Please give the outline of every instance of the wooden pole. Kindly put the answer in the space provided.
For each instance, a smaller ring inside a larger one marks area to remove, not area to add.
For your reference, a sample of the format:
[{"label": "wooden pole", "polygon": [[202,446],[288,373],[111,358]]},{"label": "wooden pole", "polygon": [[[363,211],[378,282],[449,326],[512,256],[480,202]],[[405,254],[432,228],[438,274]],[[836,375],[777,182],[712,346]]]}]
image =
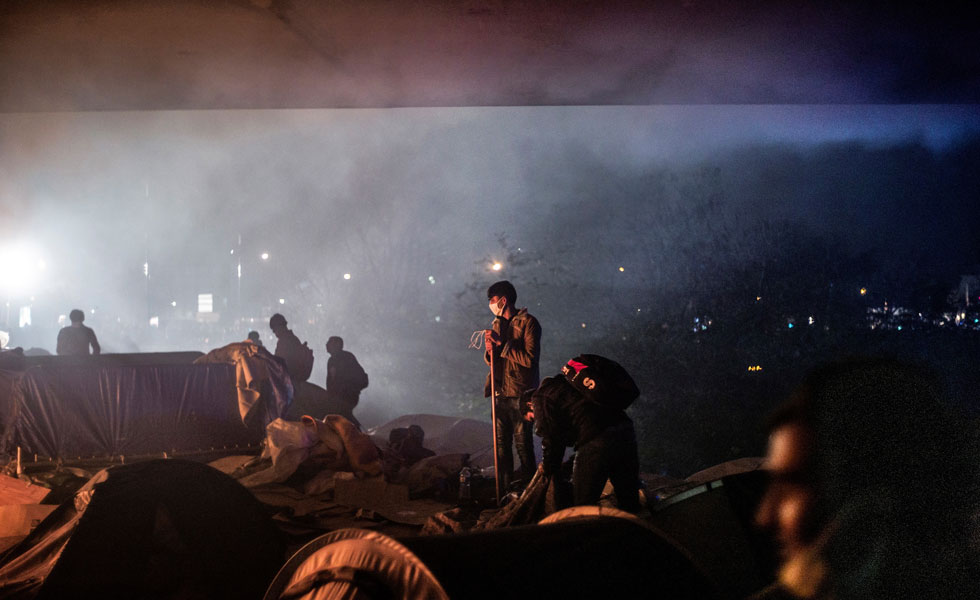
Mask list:
[{"label": "wooden pole", "polygon": [[496,400],[495,371],[495,365],[493,348],[490,352],[490,377],[491,399],[491,411],[493,442],[494,464],[496,502],[499,507],[501,501],[501,476],[499,468],[497,437]]}]

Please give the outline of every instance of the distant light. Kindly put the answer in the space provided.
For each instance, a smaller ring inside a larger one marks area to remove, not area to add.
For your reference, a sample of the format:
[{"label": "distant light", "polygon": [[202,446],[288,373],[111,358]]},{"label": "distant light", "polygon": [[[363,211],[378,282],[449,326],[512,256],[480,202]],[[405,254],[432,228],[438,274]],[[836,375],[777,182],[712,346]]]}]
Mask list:
[{"label": "distant light", "polygon": [[350,280],[351,278],[351,274],[349,273],[345,273],[343,276],[344,279],[346,280]]},{"label": "distant light", "polygon": [[154,316],[149,319],[149,326],[152,327],[159,327],[159,318],[158,316]]},{"label": "distant light", "polygon": [[900,324],[897,328],[898,331],[901,331],[903,327]]},{"label": "distant light", "polygon": [[792,328],[794,327],[794,323],[790,322],[789,324],[788,322],[788,328]]},{"label": "distant light", "polygon": [[237,277],[240,279],[242,276],[242,269],[241,264],[238,264],[237,269]]},{"label": "distant light", "polygon": [[641,308],[637,308],[637,311],[638,313],[641,312]]},{"label": "distant light", "polygon": [[198,313],[209,313],[213,312],[213,294],[208,293],[206,294],[198,294]]},{"label": "distant light", "polygon": [[491,269],[494,271],[500,271],[503,266],[500,262],[496,262],[492,264]]},{"label": "distant light", "polygon": [[759,365],[751,365],[746,369],[750,372],[758,372],[763,370],[763,368]]},{"label": "distant light", "polygon": [[261,259],[264,260],[268,260],[269,258],[269,253],[265,252],[263,252],[260,256]]},{"label": "distant light", "polygon": [[176,301],[172,301],[171,304],[172,307],[176,307],[177,305]]},{"label": "distant light", "polygon": [[436,283],[434,276],[430,275],[428,278],[429,283],[433,285]]},{"label": "distant light", "polygon": [[756,299],[757,303],[759,301],[761,301],[761,296],[757,296]]},{"label": "distant light", "polygon": [[813,325],[814,323],[814,318],[811,316],[809,316],[808,319],[808,323],[809,325]]},{"label": "distant light", "polygon": [[284,298],[280,298],[278,301],[280,305],[284,305],[285,304],[285,300]]},{"label": "distant light", "polygon": [[231,255],[235,254],[234,253],[234,249],[231,249],[230,252]]},{"label": "distant light", "polygon": [[864,296],[865,295],[867,294],[867,289],[863,287],[861,288],[860,289],[860,295]]},{"label": "distant light", "polygon": [[434,319],[436,322],[440,322],[441,320],[441,318],[438,314]]},{"label": "distant light", "polygon": [[23,328],[23,327],[32,325],[31,310],[31,306],[22,306],[19,310],[19,327]]},{"label": "distant light", "polygon": [[68,320],[66,315],[63,314],[58,316],[58,320],[57,321],[59,326],[64,326]]},{"label": "distant light", "polygon": [[95,314],[96,310],[97,309],[94,308],[90,309],[90,314]]},{"label": "distant light", "polygon": [[975,325],[977,323],[980,323],[980,319],[975,318],[974,321]]},{"label": "distant light", "polygon": [[144,262],[143,268],[144,276],[148,277],[148,262]]},{"label": "distant light", "polygon": [[621,266],[617,269],[621,272],[624,272],[625,270],[625,268]]},{"label": "distant light", "polygon": [[586,323],[581,323],[581,327],[584,328],[586,328]]}]

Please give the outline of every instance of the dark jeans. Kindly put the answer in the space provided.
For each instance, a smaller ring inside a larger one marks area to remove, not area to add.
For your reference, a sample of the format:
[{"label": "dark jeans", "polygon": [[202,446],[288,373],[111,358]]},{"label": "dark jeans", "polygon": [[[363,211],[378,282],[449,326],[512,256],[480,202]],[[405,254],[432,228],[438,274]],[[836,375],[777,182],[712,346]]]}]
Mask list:
[{"label": "dark jeans", "polygon": [[514,462],[512,445],[516,445],[518,455],[521,465],[522,478],[527,479],[531,477],[536,469],[533,441],[533,423],[525,421],[519,407],[519,398],[505,397],[498,397],[496,405],[496,436],[498,456],[498,466],[500,471],[502,489],[506,489],[513,478]]},{"label": "dark jeans", "polygon": [[633,423],[627,420],[609,427],[596,437],[578,448],[575,456],[572,477],[574,505],[593,505],[598,503],[607,479],[612,483],[620,510],[635,512],[639,510],[638,492],[640,483],[637,445]]}]

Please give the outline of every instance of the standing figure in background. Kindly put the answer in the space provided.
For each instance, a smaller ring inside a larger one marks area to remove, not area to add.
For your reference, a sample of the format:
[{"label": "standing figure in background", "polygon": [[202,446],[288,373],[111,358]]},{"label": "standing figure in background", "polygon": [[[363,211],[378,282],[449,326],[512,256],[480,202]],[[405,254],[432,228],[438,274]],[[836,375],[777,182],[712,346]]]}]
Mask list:
[{"label": "standing figure in background", "polygon": [[368,386],[368,376],[352,353],[343,349],[344,342],[339,336],[331,336],[326,343],[326,350],[330,355],[327,366],[326,390],[331,404],[331,411],[345,417],[360,428],[360,424],[352,412],[359,402],[359,396],[362,390]]},{"label": "standing figure in background", "polygon": [[274,355],[283,360],[290,378],[294,384],[307,381],[312,370],[313,364],[313,352],[305,342],[301,342],[291,329],[287,329],[287,322],[283,315],[276,313],[270,319],[270,327],[278,339]]},{"label": "standing figure in background", "polygon": [[93,329],[84,325],[84,312],[78,309],[73,309],[68,316],[72,325],[62,328],[59,332],[57,340],[56,353],[60,355],[89,355],[91,346],[91,354],[99,355],[102,351]]},{"label": "standing figure in background", "polygon": [[256,345],[261,347],[265,346],[261,340],[259,332],[252,330],[254,331],[249,331],[247,335],[247,339]]},{"label": "standing figure in background", "polygon": [[493,367],[485,382],[485,397],[490,397],[492,373],[496,419],[495,427],[501,487],[506,490],[515,477],[512,444],[516,443],[517,451],[521,466],[518,479],[529,480],[536,470],[533,441],[533,424],[527,420],[520,400],[526,391],[535,389],[539,384],[539,368],[541,327],[536,318],[524,308],[515,308],[517,295],[515,287],[507,280],[494,283],[487,290],[490,311],[495,317],[490,329],[485,334],[485,362]]}]

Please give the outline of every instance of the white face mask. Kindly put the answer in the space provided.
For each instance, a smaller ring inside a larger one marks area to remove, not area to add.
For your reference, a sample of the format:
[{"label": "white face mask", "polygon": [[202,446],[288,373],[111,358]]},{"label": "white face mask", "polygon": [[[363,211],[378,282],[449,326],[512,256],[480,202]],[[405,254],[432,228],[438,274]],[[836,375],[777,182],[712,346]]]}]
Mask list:
[{"label": "white face mask", "polygon": [[495,303],[491,301],[489,307],[491,313],[498,317],[502,315],[506,300],[502,299]]}]

